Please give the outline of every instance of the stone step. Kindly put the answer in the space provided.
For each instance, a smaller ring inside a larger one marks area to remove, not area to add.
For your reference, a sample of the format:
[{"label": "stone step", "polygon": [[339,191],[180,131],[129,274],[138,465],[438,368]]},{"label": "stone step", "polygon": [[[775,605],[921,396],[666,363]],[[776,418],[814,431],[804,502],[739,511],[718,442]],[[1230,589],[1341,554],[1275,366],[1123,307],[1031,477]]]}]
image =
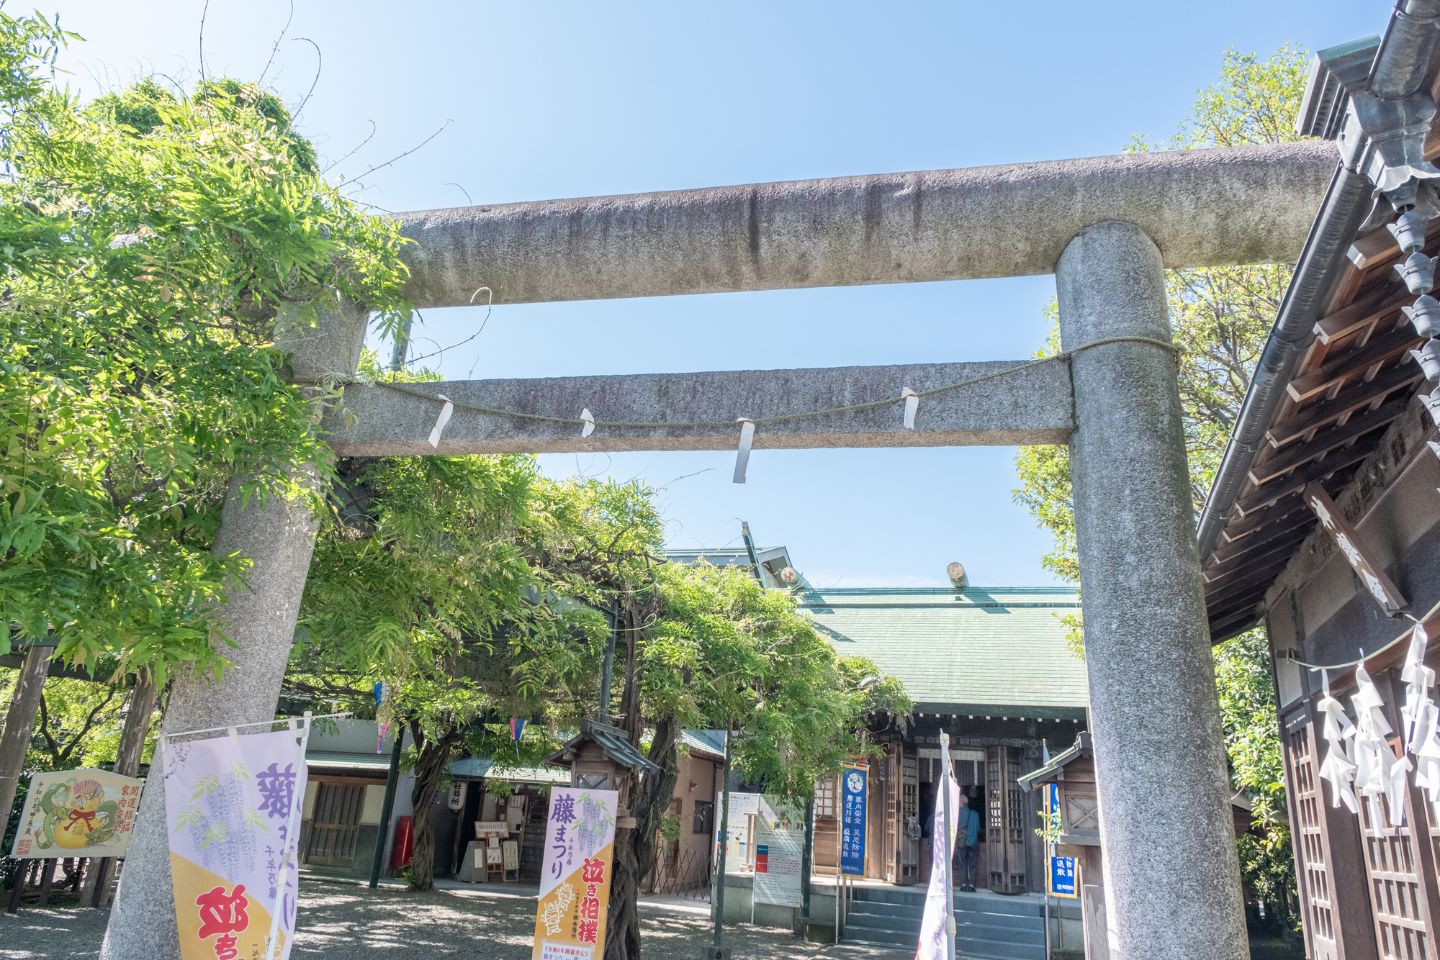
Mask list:
[{"label": "stone step", "polygon": [[956,950],[959,960],[1046,960],[1044,941],[1037,945],[1002,943],[991,941],[962,938],[957,932],[956,943]]},{"label": "stone step", "polygon": [[843,942],[914,950],[918,940],[918,928],[912,932],[875,930],[867,928],[847,928],[843,937]]},{"label": "stone step", "polygon": [[882,930],[904,932],[918,932],[920,925],[920,920],[904,917],[876,916],[852,913],[846,918],[846,929]]},{"label": "stone step", "polygon": [[912,905],[859,902],[853,902],[848,907],[847,916],[854,916],[858,914],[865,915],[879,915],[909,918],[918,923],[923,916],[924,909],[922,905]]},{"label": "stone step", "polygon": [[1014,944],[1038,944],[1044,947],[1045,935],[1043,924],[1030,927],[1003,926],[986,923],[956,921],[957,936],[980,941]]}]

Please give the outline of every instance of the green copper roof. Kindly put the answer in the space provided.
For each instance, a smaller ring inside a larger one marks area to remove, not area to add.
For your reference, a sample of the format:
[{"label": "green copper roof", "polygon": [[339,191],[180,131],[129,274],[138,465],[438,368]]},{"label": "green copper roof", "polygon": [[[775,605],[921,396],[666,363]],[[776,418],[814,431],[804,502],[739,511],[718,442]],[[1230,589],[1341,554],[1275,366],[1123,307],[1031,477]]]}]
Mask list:
[{"label": "green copper roof", "polygon": [[798,599],[840,653],[869,657],[885,673],[899,679],[921,711],[1037,717],[1080,717],[1088,701],[1085,666],[1068,648],[1063,616],[1080,612],[1077,593],[1066,588],[968,588],[961,592],[950,588],[850,588],[805,590]]}]

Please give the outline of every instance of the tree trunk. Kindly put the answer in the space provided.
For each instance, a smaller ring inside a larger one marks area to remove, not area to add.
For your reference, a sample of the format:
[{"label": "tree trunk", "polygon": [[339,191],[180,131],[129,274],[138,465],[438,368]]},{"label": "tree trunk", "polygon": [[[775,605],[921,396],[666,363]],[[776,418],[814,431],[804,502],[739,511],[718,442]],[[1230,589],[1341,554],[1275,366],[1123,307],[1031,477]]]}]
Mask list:
[{"label": "tree trunk", "polygon": [[0,737],[0,833],[9,818],[32,734],[53,647],[33,644],[27,646]]},{"label": "tree trunk", "polygon": [[647,758],[660,767],[660,773],[643,777],[632,791],[631,810],[637,824],[635,829],[617,831],[605,960],[639,960],[641,953],[638,907],[639,889],[654,861],[657,834],[676,784],[678,725],[673,717],[664,717],[657,722]]},{"label": "tree trunk", "polygon": [[454,747],[459,740],[459,732],[452,728],[439,737],[426,740],[417,725],[412,725],[412,733],[420,750],[414,769],[415,783],[412,789],[414,851],[411,867],[413,890],[431,890],[434,885],[434,835],[430,817],[430,807],[437,793]]}]

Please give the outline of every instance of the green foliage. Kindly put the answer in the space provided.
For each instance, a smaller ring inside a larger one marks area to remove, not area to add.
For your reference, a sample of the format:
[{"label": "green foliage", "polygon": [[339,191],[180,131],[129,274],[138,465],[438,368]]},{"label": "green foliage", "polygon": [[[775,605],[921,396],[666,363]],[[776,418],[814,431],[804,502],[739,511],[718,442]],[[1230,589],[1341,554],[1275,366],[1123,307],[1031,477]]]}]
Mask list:
[{"label": "green foliage", "polygon": [[249,476],[251,495],[302,495],[290,478],[298,467],[325,470],[327,448],[312,430],[313,404],[288,381],[287,357],[272,347],[278,313],[302,326],[343,301],[365,302],[391,325],[406,311],[397,293],[405,277],[396,225],[365,215],[321,180],[309,145],[294,131],[281,101],[251,85],[217,79],[185,95],[148,81],[85,105],[53,83],[54,53],[72,37],[41,19],[0,14],[0,165],[0,256],[0,605],[12,630],[55,640],[59,658],[88,665],[112,653],[125,673],[149,666],[161,680],[178,663],[220,664],[211,640],[220,584],[245,569],[245,559],[210,554],[220,506],[231,477]]},{"label": "green foliage", "polygon": [[[1174,271],[1167,276],[1168,302],[1175,342],[1181,347],[1178,375],[1194,507],[1199,512],[1219,465],[1292,271],[1285,265],[1251,265]],[[1257,836],[1241,838],[1240,853],[1245,877],[1257,894],[1274,905],[1283,901],[1281,891],[1295,890],[1279,743],[1268,651],[1261,632],[1228,642],[1216,652],[1217,677],[1232,779],[1254,802]],[[1153,145],[1137,137],[1126,150],[1133,152],[1271,143],[1297,139],[1292,126],[1306,83],[1305,54],[1287,46],[1268,59],[1231,51],[1226,54],[1219,82],[1199,93],[1191,116],[1168,142]],[[1044,560],[1047,568],[1071,582],[1079,582],[1068,447],[1031,447],[1020,450],[1015,461],[1020,485],[1014,496],[1054,536],[1054,547]],[[1078,653],[1084,649],[1078,623],[1073,624],[1070,638]],[[1050,350],[1058,348],[1058,334],[1051,333]]]},{"label": "green foliage", "polygon": [[638,650],[646,719],[672,718],[679,727],[735,728],[738,732],[731,760],[747,780],[765,782],[767,791],[800,799],[811,796],[816,781],[835,772],[844,761],[862,753],[865,715],[881,711],[904,717],[913,706],[896,680],[887,677],[862,692],[857,689],[862,679],[880,675],[868,660],[838,656],[786,591],[762,588],[748,572],[737,568],[702,565],[667,565],[658,573],[664,611]]},{"label": "green foliage", "polygon": [[1266,636],[1262,630],[1253,630],[1221,645],[1216,652],[1216,671],[1222,719],[1233,784],[1250,799],[1254,829],[1240,840],[1242,869],[1246,880],[1260,898],[1272,904],[1281,903],[1284,892],[1294,895],[1293,866],[1284,781],[1284,764]]}]

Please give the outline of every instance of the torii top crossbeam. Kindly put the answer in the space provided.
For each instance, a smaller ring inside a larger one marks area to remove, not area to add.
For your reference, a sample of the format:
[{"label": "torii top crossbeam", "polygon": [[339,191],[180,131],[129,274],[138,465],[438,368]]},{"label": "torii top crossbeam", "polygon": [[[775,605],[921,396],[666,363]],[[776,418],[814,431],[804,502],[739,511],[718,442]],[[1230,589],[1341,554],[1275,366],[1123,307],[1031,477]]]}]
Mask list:
[{"label": "torii top crossbeam", "polygon": [[1154,240],[1168,269],[1262,262],[1294,262],[1335,165],[1334,147],[1320,141],[1282,145],[1143,154],[937,171],[859,176],[578,199],[475,206],[401,214],[412,278],[405,292],[419,308],[472,304],[477,287],[490,287],[496,303],[520,303],[1051,274],[1065,245],[1090,224],[1108,220],[1132,221]]}]

